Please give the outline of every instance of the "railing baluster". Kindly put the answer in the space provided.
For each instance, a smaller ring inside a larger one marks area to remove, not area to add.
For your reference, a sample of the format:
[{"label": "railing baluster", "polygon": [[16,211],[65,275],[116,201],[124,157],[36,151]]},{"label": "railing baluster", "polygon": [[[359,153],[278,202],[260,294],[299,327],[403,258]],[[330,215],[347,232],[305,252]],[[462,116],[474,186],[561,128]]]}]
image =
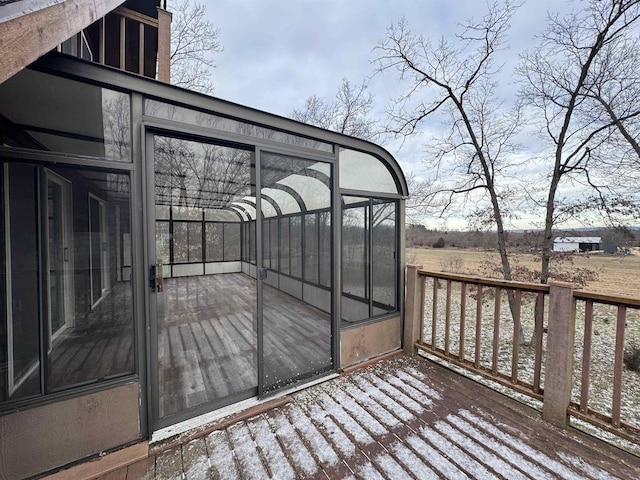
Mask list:
[{"label": "railing baluster", "polygon": [[624,339],[626,318],[626,307],[622,305],[618,305],[616,332],[616,341],[614,367],[613,397],[612,414],[612,424],[616,427],[620,427],[621,401],[622,376],[623,364]]},{"label": "railing baluster", "polygon": [[141,22],[139,25],[139,38],[138,57],[139,59],[138,72],[140,75],[144,75],[144,63],[145,57],[144,59],[145,51],[144,47],[145,45],[145,25]]},{"label": "railing baluster", "polygon": [[119,56],[120,64],[120,69],[125,71],[126,65],[126,20],[124,16],[120,16],[120,58]]},{"label": "railing baluster", "polygon": [[438,284],[439,280],[437,278],[433,278],[433,291],[432,314],[432,336],[431,347],[436,348],[437,324],[437,304],[438,288]]},{"label": "railing baluster", "polygon": [[494,321],[492,360],[492,374],[497,376],[498,368],[499,340],[499,327],[500,319],[501,305],[502,287],[495,287],[495,298]]},{"label": "railing baluster", "polygon": [[512,381],[515,385],[518,380],[518,370],[519,348],[519,336],[521,317],[521,312],[522,290],[515,290],[515,305],[514,324],[513,335],[512,358]]},{"label": "railing baluster", "polygon": [[420,343],[424,343],[424,320],[425,316],[426,284],[426,277],[420,274],[419,279],[420,302],[419,306],[420,324],[420,328],[419,335]]},{"label": "railing baluster", "polygon": [[581,386],[580,403],[580,410],[585,414],[588,410],[589,388],[590,375],[591,357],[592,335],[593,311],[593,300],[585,300],[585,317],[583,349]]},{"label": "railing baluster", "polygon": [[540,292],[537,296],[535,311],[535,326],[536,338],[534,364],[534,393],[540,393],[541,374],[542,362],[543,332],[544,318],[544,293]]},{"label": "railing baluster", "polygon": [[451,308],[451,287],[452,285],[451,280],[447,280],[446,285],[446,294],[445,317],[445,331],[444,348],[445,354],[450,354],[450,346]]},{"label": "railing baluster", "polygon": [[477,287],[476,310],[476,322],[475,345],[474,364],[477,369],[480,365],[481,335],[482,313],[482,306],[483,286],[478,284]]},{"label": "railing baluster", "polygon": [[466,282],[462,282],[461,285],[460,315],[460,326],[459,349],[459,360],[464,360],[465,338],[465,331],[466,309],[466,289],[467,285]]}]

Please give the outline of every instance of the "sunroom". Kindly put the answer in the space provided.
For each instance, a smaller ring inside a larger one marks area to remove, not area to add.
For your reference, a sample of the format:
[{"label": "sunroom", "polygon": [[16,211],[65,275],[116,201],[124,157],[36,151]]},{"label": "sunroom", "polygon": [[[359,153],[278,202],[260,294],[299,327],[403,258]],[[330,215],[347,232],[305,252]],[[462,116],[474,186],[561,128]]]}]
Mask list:
[{"label": "sunroom", "polygon": [[261,399],[332,375],[345,367],[401,347],[403,305],[404,199],[408,192],[401,168],[387,151],[374,144],[60,54],[50,54],[0,85],[0,200],[2,208],[0,359],[0,420],[16,465],[29,457],[29,449],[16,447],[35,443],[49,447],[49,453],[30,466],[37,473],[146,438],[171,425],[249,399]]}]

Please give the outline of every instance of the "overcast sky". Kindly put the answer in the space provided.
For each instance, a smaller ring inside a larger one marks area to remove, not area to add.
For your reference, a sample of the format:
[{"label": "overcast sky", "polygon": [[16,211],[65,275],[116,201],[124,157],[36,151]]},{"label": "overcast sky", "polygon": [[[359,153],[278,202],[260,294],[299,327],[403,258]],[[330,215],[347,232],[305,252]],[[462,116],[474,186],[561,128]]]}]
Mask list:
[{"label": "overcast sky", "polygon": [[[411,30],[437,41],[442,37],[451,38],[460,22],[472,17],[480,18],[487,9],[483,0],[215,0],[208,4],[207,13],[211,21],[220,28],[224,51],[216,56],[215,96],[287,117],[294,108],[301,107],[308,96],[315,94],[321,97],[333,98],[342,78],[346,77],[356,84],[373,74],[374,47],[384,38],[388,26],[406,16]],[[513,16],[509,50],[500,58],[505,64],[499,89],[508,95],[515,94],[516,89],[510,77],[520,53],[534,44],[534,35],[544,28],[548,11],[569,10],[576,3],[560,0],[527,0]],[[403,143],[390,141],[385,145],[405,169],[420,174],[424,148],[419,136]],[[383,76],[377,75],[370,79],[370,90],[375,96],[375,114],[383,121],[385,108],[391,98],[401,92],[395,75],[390,72]],[[442,128],[435,122],[423,124],[426,130]],[[526,222],[521,222],[520,228],[526,227]],[[461,225],[448,225],[455,229]]]}]

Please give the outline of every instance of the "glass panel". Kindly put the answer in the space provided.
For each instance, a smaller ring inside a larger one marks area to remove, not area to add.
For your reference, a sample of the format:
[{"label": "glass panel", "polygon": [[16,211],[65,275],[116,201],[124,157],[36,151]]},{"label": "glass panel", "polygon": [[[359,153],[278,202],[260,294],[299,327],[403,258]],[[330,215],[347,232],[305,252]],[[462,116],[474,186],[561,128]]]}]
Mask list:
[{"label": "glass panel", "polygon": [[240,224],[224,223],[224,261],[236,261],[240,260],[240,249],[241,245]]},{"label": "glass panel", "polygon": [[331,225],[331,212],[321,212],[318,214],[319,242],[319,283],[326,287],[331,287],[331,268],[332,264],[331,259],[331,236],[332,232]]},{"label": "glass panel", "polygon": [[106,286],[103,283],[103,255],[102,248],[104,239],[103,224],[104,223],[103,202],[94,196],[89,196],[89,223],[90,245],[89,243],[90,257],[92,305],[101,299],[104,290]]},{"label": "glass panel", "polygon": [[2,305],[0,329],[0,401],[15,400],[39,394],[41,380],[40,376],[39,341],[40,336],[39,317],[39,298],[38,277],[39,273],[38,244],[38,233],[36,168],[29,165],[8,164],[2,167],[2,200],[4,221],[2,225],[2,274],[0,281],[2,292],[0,296]]},{"label": "glass panel", "polygon": [[269,220],[263,220],[262,223],[263,228],[262,240],[263,245],[262,246],[263,256],[262,261],[263,259],[263,267],[267,268],[271,268],[270,245],[270,237]]},{"label": "glass panel", "polygon": [[388,202],[373,200],[372,229],[372,256],[375,260],[372,264],[372,292],[374,311],[374,315],[383,313],[385,311],[394,311],[396,307],[396,290],[397,272],[396,249],[396,202]]},{"label": "glass panel", "polygon": [[189,255],[189,263],[202,262],[202,224],[190,222],[188,225],[188,233]]},{"label": "glass panel", "polygon": [[171,272],[170,247],[171,242],[170,229],[170,222],[164,221],[156,221],[156,257],[158,265],[163,265],[163,277],[169,277]]},{"label": "glass panel", "polygon": [[[255,173],[254,155],[251,151],[165,137],[155,136],[154,141],[155,201],[157,206],[172,206],[173,255],[172,278],[163,278],[163,288],[154,293],[158,336],[158,409],[161,419],[207,403],[212,410],[242,398],[254,396],[257,388],[256,281],[239,261],[241,245],[240,227],[245,224],[245,236],[253,243],[247,252],[255,259],[255,222],[240,224],[238,215],[231,213],[231,204],[249,196],[255,197]],[[156,237],[164,237],[167,221],[156,221]],[[156,262],[162,253],[156,251]],[[214,222],[204,219],[223,220]]]},{"label": "glass panel", "polygon": [[271,269],[279,272],[278,257],[279,244],[278,231],[278,219],[272,219],[269,221],[270,227],[269,235],[270,239],[270,247]]},{"label": "glass panel", "polygon": [[66,228],[67,200],[63,190],[67,190],[64,184],[50,178],[47,182],[47,215],[49,271],[49,310],[51,330],[51,335],[57,335],[65,325],[65,284],[64,257],[69,254],[65,249],[69,247],[65,244],[66,236]]},{"label": "glass panel", "polygon": [[[342,319],[349,322],[369,318],[369,306],[368,283],[369,274],[368,229],[369,205],[368,198],[364,205],[355,202],[353,197],[344,197],[342,215]],[[345,204],[351,201],[351,205],[347,208]]]},{"label": "glass panel", "polygon": [[204,127],[251,137],[262,139],[319,150],[326,152],[334,152],[332,144],[271,129],[212,114],[160,102],[155,100],[147,99],[145,103],[145,115],[156,117],[197,126]]},{"label": "glass panel", "polygon": [[286,217],[280,219],[280,227],[281,231],[280,244],[280,249],[281,253],[280,260],[280,272],[286,274],[290,274],[290,261],[289,238],[289,223],[290,219]]},{"label": "glass panel", "polygon": [[366,153],[348,149],[340,148],[339,157],[339,162],[340,174],[339,178],[340,188],[346,189],[388,193],[399,193],[393,175],[384,163],[378,158]]},{"label": "glass panel", "polygon": [[173,241],[173,263],[186,263],[189,261],[188,236],[188,222],[173,222],[173,233],[172,237]]},{"label": "glass panel", "polygon": [[249,240],[249,245],[250,263],[255,264],[256,262],[256,225],[256,221],[250,221]]},{"label": "glass panel", "polygon": [[[313,211],[301,216],[284,217],[281,226],[280,247],[283,271],[290,257],[290,272],[299,279],[281,276],[269,271],[263,284],[263,376],[260,381],[264,392],[276,390],[284,386],[316,376],[333,368],[331,306],[331,279],[327,278],[327,288],[318,287],[319,260],[318,249],[319,223],[317,215],[321,214],[330,239],[331,226],[329,213]],[[266,191],[276,191],[283,185],[288,187],[287,194],[293,198],[304,198],[309,205],[321,205],[327,208],[331,207],[331,189],[309,173],[317,162],[313,162],[292,157],[262,153],[261,158],[261,183]],[[263,259],[270,259],[272,269],[277,269],[278,237],[278,224],[274,218],[265,223],[264,236],[269,236],[272,243],[263,245]],[[305,282],[301,281],[302,239],[304,235],[304,258]],[[309,179],[317,184],[320,188],[306,189],[310,184],[292,179]],[[326,247],[329,260],[331,255],[331,242]],[[289,237],[287,248],[283,239],[287,232]],[[323,271],[331,271],[329,263]],[[287,249],[291,256],[283,254]]]},{"label": "glass panel", "polygon": [[222,223],[206,223],[206,262],[219,262],[224,260],[223,241],[223,231],[224,227]]},{"label": "glass panel", "polygon": [[290,247],[291,275],[297,278],[302,278],[302,241],[301,220],[301,216],[290,217]]},{"label": "glass panel", "polygon": [[96,86],[26,69],[0,84],[0,115],[4,121],[0,138],[0,145],[20,147],[64,153],[80,154],[127,162],[131,161],[130,104],[129,95]]},{"label": "glass panel", "polygon": [[318,284],[318,234],[316,214],[309,214],[305,216],[304,245],[304,280],[310,282]]},{"label": "glass panel", "polygon": [[171,206],[172,216],[173,220],[185,220],[202,221],[203,211],[201,208],[188,206]]}]

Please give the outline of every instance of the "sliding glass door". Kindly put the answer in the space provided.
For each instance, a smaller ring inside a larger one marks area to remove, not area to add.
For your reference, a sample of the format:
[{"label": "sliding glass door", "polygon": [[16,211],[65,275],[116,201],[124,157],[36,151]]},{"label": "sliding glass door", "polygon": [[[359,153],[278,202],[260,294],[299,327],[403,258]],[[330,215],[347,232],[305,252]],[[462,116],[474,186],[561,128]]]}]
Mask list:
[{"label": "sliding glass door", "polygon": [[267,395],[287,386],[312,379],[334,369],[333,332],[332,164],[285,155],[256,151],[251,147],[157,134],[148,137],[148,151],[153,153],[147,164],[149,277],[152,336],[152,392],[155,429],[253,397]]}]

